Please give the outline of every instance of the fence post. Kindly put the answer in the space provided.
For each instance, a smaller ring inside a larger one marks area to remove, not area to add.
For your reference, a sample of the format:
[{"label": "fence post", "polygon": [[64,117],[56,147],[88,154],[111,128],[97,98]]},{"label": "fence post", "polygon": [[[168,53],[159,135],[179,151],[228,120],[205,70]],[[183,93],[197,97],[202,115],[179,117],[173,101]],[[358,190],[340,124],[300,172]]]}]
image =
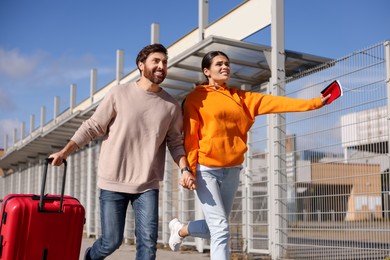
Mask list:
[{"label": "fence post", "polygon": [[[389,160],[388,165],[390,165],[390,155],[389,151],[390,149],[389,145],[390,139],[390,93],[389,89],[390,87],[390,41],[385,41],[384,44],[384,48],[386,67],[386,87],[387,103],[386,101],[387,107],[387,149],[388,157],[387,159]],[[389,202],[390,196],[390,192],[387,194],[382,195],[383,197],[384,208],[383,208],[385,213],[386,212],[384,217],[390,218],[389,207],[390,203]],[[389,181],[388,178],[384,178],[388,181]],[[386,185],[387,188],[389,184]]]},{"label": "fence post", "polygon": [[[173,172],[173,162],[170,156],[168,149],[166,147],[165,168],[163,183],[162,206],[162,240],[164,244],[168,244],[169,240],[169,229],[168,224],[169,222],[172,218],[172,204],[173,198],[172,200],[173,180],[172,176]],[[177,183],[174,184],[177,185]]]},{"label": "fence post", "polygon": [[388,91],[390,87],[390,41],[385,41],[384,43],[386,67],[386,77],[387,103],[387,113],[388,117],[387,119],[388,125],[387,130],[388,128],[388,137],[390,137],[390,106],[389,102],[390,98],[390,91]]},{"label": "fence post", "polygon": [[[270,214],[269,219],[269,246],[272,259],[278,259],[283,258],[286,252],[283,246],[287,243],[287,235],[285,232],[287,224],[286,216],[287,206],[284,200],[287,196],[287,189],[283,186],[287,181],[285,170],[286,161],[285,160],[285,148],[284,144],[285,136],[285,116],[282,114],[268,116],[269,126],[268,131],[269,141],[268,145],[270,153],[268,158],[269,162],[269,184],[268,188],[269,194],[269,210]],[[271,53],[271,94],[279,96],[284,96],[285,78],[285,61],[284,38],[284,0],[272,0],[271,5],[271,44],[272,48]]]}]

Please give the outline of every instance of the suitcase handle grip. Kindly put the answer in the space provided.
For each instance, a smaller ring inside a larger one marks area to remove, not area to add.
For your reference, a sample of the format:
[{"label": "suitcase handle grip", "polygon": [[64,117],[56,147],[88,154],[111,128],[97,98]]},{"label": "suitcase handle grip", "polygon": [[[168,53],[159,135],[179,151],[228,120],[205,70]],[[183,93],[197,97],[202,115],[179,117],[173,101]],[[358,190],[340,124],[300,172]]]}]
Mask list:
[{"label": "suitcase handle grip", "polygon": [[[41,211],[43,210],[44,198],[44,193],[46,184],[47,172],[49,163],[53,161],[53,158],[47,158],[43,161],[45,162],[44,166],[44,170],[42,178],[42,185],[41,189],[39,205],[38,210]],[[62,210],[63,200],[65,187],[66,177],[67,161],[64,159],[63,158],[64,170],[62,184],[60,200],[59,211],[57,212],[61,212]]]}]

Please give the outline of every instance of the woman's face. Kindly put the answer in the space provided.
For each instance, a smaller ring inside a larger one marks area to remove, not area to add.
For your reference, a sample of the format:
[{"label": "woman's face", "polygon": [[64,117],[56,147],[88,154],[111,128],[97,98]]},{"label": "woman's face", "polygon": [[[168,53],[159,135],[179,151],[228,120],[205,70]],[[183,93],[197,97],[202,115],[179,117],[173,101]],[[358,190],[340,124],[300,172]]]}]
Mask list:
[{"label": "woman's face", "polygon": [[222,85],[227,81],[229,80],[230,76],[230,63],[228,59],[224,56],[222,55],[218,55],[213,58],[210,68],[206,68],[203,70],[204,74],[208,77],[209,81],[209,85]]}]

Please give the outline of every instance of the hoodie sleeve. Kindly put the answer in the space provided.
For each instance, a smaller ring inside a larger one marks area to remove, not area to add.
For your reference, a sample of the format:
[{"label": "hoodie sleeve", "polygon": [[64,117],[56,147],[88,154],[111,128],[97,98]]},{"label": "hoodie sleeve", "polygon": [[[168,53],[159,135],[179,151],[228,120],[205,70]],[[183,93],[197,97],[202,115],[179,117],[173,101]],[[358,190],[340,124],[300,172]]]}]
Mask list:
[{"label": "hoodie sleeve", "polygon": [[282,96],[275,96],[271,95],[252,92],[245,92],[245,102],[248,109],[253,116],[265,114],[276,113],[297,112],[301,112],[313,110],[323,107],[320,97],[309,99],[309,100],[293,98]]},{"label": "hoodie sleeve", "polygon": [[184,127],[184,144],[187,155],[187,159],[189,163],[191,169],[194,174],[196,173],[196,166],[198,161],[199,139],[199,116],[195,108],[188,99],[186,100],[183,107],[184,111],[184,121],[183,119],[184,124],[183,129]]}]

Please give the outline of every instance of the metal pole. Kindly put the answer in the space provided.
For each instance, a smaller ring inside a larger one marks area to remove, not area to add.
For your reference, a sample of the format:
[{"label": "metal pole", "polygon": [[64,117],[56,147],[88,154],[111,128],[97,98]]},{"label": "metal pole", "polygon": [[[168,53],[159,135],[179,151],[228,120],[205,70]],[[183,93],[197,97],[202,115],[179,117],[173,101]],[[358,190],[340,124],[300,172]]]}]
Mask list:
[{"label": "metal pole", "polygon": [[42,132],[43,130],[43,128],[45,124],[46,118],[46,108],[47,107],[43,106],[41,108],[41,113],[40,124],[40,128]]},{"label": "metal pole", "polygon": [[96,93],[97,85],[97,69],[93,68],[95,69],[91,69],[90,74],[90,99],[92,105],[94,101],[94,94]]},{"label": "metal pole", "polygon": [[[253,184],[251,180],[252,167],[252,133],[250,130],[248,133],[247,145],[248,149],[245,155],[243,181],[244,185],[242,187],[242,229],[243,243],[244,243],[243,247],[243,251],[247,253],[249,252],[249,249],[253,248],[253,243],[251,237],[253,236],[253,232],[251,232],[251,228],[253,223],[253,203],[251,203],[252,193],[252,186]],[[247,87],[245,85],[241,85],[241,90],[247,90]]]},{"label": "metal pole", "polygon": [[72,112],[75,107],[76,103],[76,88],[77,90],[76,84],[72,83],[74,84],[71,84],[70,89],[70,98],[69,103],[70,111]]},{"label": "metal pole", "polygon": [[[281,141],[285,139],[285,129],[284,125],[285,119],[283,115],[269,115],[269,147],[270,151],[269,158],[269,190],[270,200],[269,209],[271,214],[269,219],[270,223],[269,228],[270,241],[269,244],[272,259],[279,259],[284,257],[284,251],[283,246],[287,240],[287,235],[284,231],[286,230],[287,222],[285,218],[287,206],[281,199],[286,197],[286,189],[280,185],[287,182],[286,175],[283,171],[286,162],[283,158],[285,154],[285,147]],[[284,88],[285,86],[285,61],[284,38],[284,0],[272,0],[271,5],[271,44],[272,48],[271,55],[271,94],[281,96],[285,94]]]},{"label": "metal pole", "polygon": [[159,43],[160,27],[161,26],[157,23],[152,23],[151,28],[151,44]]},{"label": "metal pole", "polygon": [[204,38],[204,31],[205,29],[208,25],[209,7],[208,3],[210,2],[207,0],[199,0],[198,4],[199,4],[198,23],[198,40],[199,42],[203,40]]},{"label": "metal pole", "polygon": [[[388,152],[390,149],[389,145],[390,139],[390,91],[388,91],[390,87],[390,41],[385,41],[384,46],[385,51],[386,71],[386,78],[387,110],[387,146]],[[389,218],[389,206],[390,192],[388,192],[383,195],[384,197],[384,201],[383,199],[384,205],[384,212],[386,212],[385,217]],[[390,156],[388,156],[388,161],[389,159],[388,165],[390,165]],[[388,176],[387,178],[382,178],[385,180],[389,181],[389,180]],[[387,188],[390,183],[386,183],[388,184],[384,186]],[[386,173],[381,173],[384,174]]]},{"label": "metal pole", "polygon": [[60,108],[60,98],[59,96],[55,96],[54,99],[54,109],[53,118],[56,123],[57,123],[57,118],[59,114]]},{"label": "metal pole", "polygon": [[120,49],[117,50],[116,71],[116,80],[118,85],[120,84],[120,80],[123,78],[124,74],[124,51]]},{"label": "metal pole", "polygon": [[30,125],[29,134],[31,135],[33,132],[35,128],[35,115],[33,114],[31,115],[30,116]]}]

